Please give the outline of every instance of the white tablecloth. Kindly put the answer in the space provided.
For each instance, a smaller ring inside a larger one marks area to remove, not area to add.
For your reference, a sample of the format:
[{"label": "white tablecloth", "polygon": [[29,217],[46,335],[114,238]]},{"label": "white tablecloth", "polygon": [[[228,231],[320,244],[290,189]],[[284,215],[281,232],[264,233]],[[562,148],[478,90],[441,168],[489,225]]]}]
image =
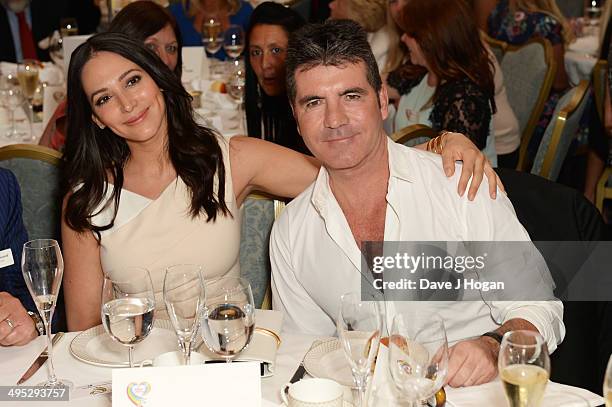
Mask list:
[{"label": "white tablecloth", "polygon": [[598,41],[598,37],[594,35],[588,35],[590,36],[581,37],[569,46],[565,54],[565,67],[570,84],[575,86],[582,80],[590,80],[593,68],[597,61]]},{"label": "white tablecloth", "polygon": [[[277,355],[275,376],[262,379],[262,407],[281,406],[279,391],[290,379],[315,338],[311,336],[282,333],[282,342]],[[110,380],[112,369],[93,366],[79,361],[69,353],[69,344],[78,333],[68,333],[57,345],[54,351],[54,361],[57,377],[71,380],[76,387]],[[5,386],[14,385],[28,367],[36,358],[45,346],[44,338],[38,338],[26,346],[18,347],[0,348],[0,385]],[[496,381],[480,386],[457,389],[447,388],[448,407],[504,406],[505,400],[501,384]],[[585,390],[550,382],[547,388],[542,407],[563,407],[595,406],[603,404],[602,398]],[[67,402],[53,402],[52,405],[57,407],[68,406],[104,407],[112,405],[110,395],[103,395],[77,399]],[[46,366],[42,366],[24,385],[33,385],[46,379]],[[28,402],[28,406],[46,405],[44,403]],[[0,405],[11,405],[1,401]]]}]

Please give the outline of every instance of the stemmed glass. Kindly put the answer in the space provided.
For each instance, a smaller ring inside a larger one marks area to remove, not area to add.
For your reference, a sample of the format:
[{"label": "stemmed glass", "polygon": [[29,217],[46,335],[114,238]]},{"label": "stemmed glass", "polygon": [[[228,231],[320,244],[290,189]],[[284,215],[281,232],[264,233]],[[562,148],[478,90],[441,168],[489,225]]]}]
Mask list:
[{"label": "stemmed glass", "polygon": [[101,316],[103,325],[107,333],[116,341],[128,348],[129,367],[134,367],[133,349],[135,344],[140,342],[148,336],[152,329],[154,320],[155,300],[152,282],[148,270],[139,268],[126,269],[126,274],[119,279],[115,279],[105,276],[102,289],[102,303]]},{"label": "stemmed glass", "polygon": [[255,325],[255,307],[250,284],[244,278],[230,277],[220,278],[206,283],[206,298],[202,321],[202,336],[206,345],[210,351],[222,357],[229,363],[235,358],[247,347],[251,340]]},{"label": "stemmed glass", "polygon": [[53,362],[53,351],[51,329],[51,324],[62,279],[64,266],[61,251],[57,241],[50,239],[38,239],[24,243],[21,262],[22,271],[25,282],[38,310],[44,325],[47,341],[47,349],[48,359],[47,363],[48,375],[48,380],[37,385],[49,387],[72,387],[72,382],[56,378]]},{"label": "stemmed glass", "polygon": [[[205,18],[201,28],[202,36],[202,41],[207,52],[211,57],[220,50],[224,42],[224,36],[220,19],[213,16]],[[209,62],[209,78],[212,78],[214,73],[213,60],[215,58],[211,58]]]},{"label": "stemmed glass", "polygon": [[605,401],[606,407],[612,407],[612,355],[611,355],[608,362],[603,385],[603,394]]},{"label": "stemmed glass", "polygon": [[365,406],[367,385],[373,369],[374,360],[378,352],[381,336],[383,320],[379,301],[362,301],[359,293],[354,292],[341,295],[340,306],[336,322],[338,334],[343,349],[352,371],[354,381],[359,391],[359,406]]},{"label": "stemmed glass", "polygon": [[238,105],[238,109],[237,118],[239,122],[239,130],[243,132],[243,109],[245,94],[245,85],[246,81],[245,72],[243,69],[239,68],[232,73],[228,81],[228,92],[231,97],[235,100]]},{"label": "stemmed glass", "polygon": [[397,314],[393,319],[389,340],[389,348],[388,357],[391,377],[403,400],[407,405],[415,407],[420,405],[420,401],[429,399],[437,393],[443,385],[448,369],[448,344],[444,324],[440,317],[434,314],[418,312]]},{"label": "stemmed glass", "polygon": [[242,27],[238,25],[230,25],[226,30],[224,34],[224,42],[223,46],[225,51],[227,55],[235,60],[239,59],[244,49],[245,42],[244,41],[244,31]]},{"label": "stemmed glass", "polygon": [[197,265],[187,265],[176,265],[167,268],[164,279],[163,294],[164,300],[168,314],[179,339],[179,344],[184,355],[184,364],[189,365],[191,356],[192,344],[197,333],[204,305],[205,297],[205,290],[201,267]]},{"label": "stemmed glass", "polygon": [[524,330],[509,331],[504,335],[501,345],[498,358],[498,369],[510,407],[539,407],[550,375],[550,361],[546,342],[538,332]]},{"label": "stemmed glass", "polygon": [[18,130],[16,126],[15,115],[15,110],[19,107],[23,105],[25,99],[22,91],[20,87],[10,84],[5,88],[0,88],[0,104],[8,110],[11,126],[10,130],[6,134],[6,138],[15,138],[26,135],[26,133]]},{"label": "stemmed glass", "polygon": [[18,65],[17,77],[24,95],[28,100],[30,104],[38,86],[39,79],[39,75],[38,62],[34,60],[27,59]]}]

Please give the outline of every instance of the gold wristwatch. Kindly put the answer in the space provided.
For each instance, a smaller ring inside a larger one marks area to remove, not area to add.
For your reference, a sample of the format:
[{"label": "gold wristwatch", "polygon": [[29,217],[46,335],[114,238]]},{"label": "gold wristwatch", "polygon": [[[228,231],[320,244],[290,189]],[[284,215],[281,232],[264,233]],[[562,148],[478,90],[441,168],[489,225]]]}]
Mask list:
[{"label": "gold wristwatch", "polygon": [[38,332],[39,336],[45,334],[45,330],[43,322],[40,316],[36,313],[31,311],[27,311],[28,314],[33,321],[35,325],[35,327]]}]

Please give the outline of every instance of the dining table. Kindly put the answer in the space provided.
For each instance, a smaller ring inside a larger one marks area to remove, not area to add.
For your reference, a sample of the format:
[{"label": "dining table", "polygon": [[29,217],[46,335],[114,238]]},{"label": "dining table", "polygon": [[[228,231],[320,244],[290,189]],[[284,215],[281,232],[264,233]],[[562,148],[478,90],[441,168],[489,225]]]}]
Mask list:
[{"label": "dining table", "polygon": [[[261,407],[282,406],[280,391],[291,379],[314,342],[321,339],[317,336],[283,331],[280,335],[281,342],[276,355],[275,370],[273,376],[261,378]],[[53,352],[53,360],[57,377],[71,380],[75,388],[93,385],[109,386],[112,378],[112,368],[100,367],[80,361],[71,354],[70,348],[72,342],[81,332],[68,332],[55,346]],[[38,337],[25,346],[0,347],[0,386],[15,386],[18,380],[46,346],[46,338]],[[492,382],[478,386],[459,388],[446,387],[447,407],[505,406],[506,402],[502,385],[497,379]],[[541,407],[575,407],[598,406],[603,404],[603,398],[586,390],[549,381]],[[111,406],[111,393],[90,395],[65,401],[43,402],[31,401],[26,404],[31,407],[49,405],[58,407],[67,406],[99,407]],[[47,366],[43,366],[22,385],[32,386],[47,379]],[[377,398],[376,392],[371,392],[370,406],[391,406],[394,402],[383,398]],[[197,399],[205,398],[206,383],[202,383],[201,393]],[[350,399],[352,394],[351,389],[345,388],[345,400]],[[0,401],[0,405],[15,405],[15,403]],[[143,369],[157,369],[154,367],[143,367]]]}]

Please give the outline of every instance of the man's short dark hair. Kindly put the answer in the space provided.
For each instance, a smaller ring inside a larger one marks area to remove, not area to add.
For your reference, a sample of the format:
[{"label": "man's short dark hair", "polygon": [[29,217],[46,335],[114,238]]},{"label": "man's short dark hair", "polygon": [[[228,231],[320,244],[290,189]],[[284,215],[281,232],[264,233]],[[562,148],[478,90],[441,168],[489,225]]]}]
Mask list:
[{"label": "man's short dark hair", "polygon": [[296,96],[295,72],[300,71],[306,71],[318,66],[340,66],[365,62],[367,80],[377,93],[381,90],[382,83],[377,64],[367,39],[367,34],[357,23],[350,20],[329,20],[324,23],[318,24],[309,24],[294,32],[290,37],[288,47],[286,63],[287,85],[287,93],[292,104]]}]

